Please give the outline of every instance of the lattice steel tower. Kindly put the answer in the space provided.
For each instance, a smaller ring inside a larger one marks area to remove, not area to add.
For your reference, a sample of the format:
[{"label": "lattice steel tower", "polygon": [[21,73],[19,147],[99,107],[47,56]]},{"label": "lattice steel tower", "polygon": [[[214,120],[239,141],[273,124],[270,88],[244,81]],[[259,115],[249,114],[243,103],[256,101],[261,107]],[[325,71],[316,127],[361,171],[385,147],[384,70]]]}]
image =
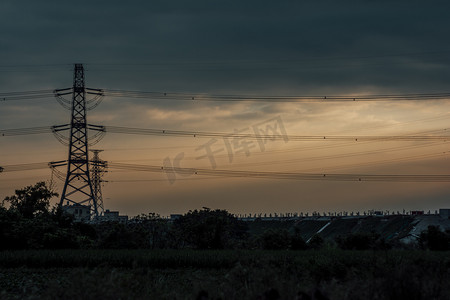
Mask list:
[{"label": "lattice steel tower", "polygon": [[101,183],[105,181],[102,178],[103,174],[106,172],[107,162],[100,159],[99,154],[102,150],[89,150],[93,153],[93,157],[91,161],[91,168],[92,182],[94,199],[97,204],[97,209],[99,215],[104,213],[103,199],[102,194]]},{"label": "lattice steel tower", "polygon": [[90,207],[91,216],[99,216],[98,204],[94,195],[93,185],[90,177],[90,173],[88,151],[88,131],[86,119],[86,95],[85,86],[84,69],[82,64],[75,64],[73,86],[73,92],[71,110],[70,136],[69,141],[69,155],[67,165],[67,174],[60,202],[60,207],[65,203],[75,205],[86,205]]}]

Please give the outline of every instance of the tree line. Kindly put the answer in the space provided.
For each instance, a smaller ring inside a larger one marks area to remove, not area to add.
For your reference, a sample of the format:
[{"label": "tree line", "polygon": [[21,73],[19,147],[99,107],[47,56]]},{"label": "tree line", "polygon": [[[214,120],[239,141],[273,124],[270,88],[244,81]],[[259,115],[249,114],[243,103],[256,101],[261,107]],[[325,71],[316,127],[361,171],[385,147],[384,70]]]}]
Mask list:
[{"label": "tree line", "polygon": [[[88,248],[111,249],[243,249],[296,250],[319,249],[325,247],[333,247],[352,250],[384,250],[399,246],[399,244],[384,239],[378,234],[372,232],[351,234],[338,236],[332,241],[325,240],[317,234],[307,241],[302,238],[300,230],[295,226],[290,229],[270,228],[259,234],[252,234],[249,230],[248,222],[240,220],[225,210],[204,208],[200,210],[192,210],[174,220],[165,219],[154,213],[136,216],[126,223],[113,222],[91,223],[75,222],[74,218],[58,207],[50,208],[50,199],[58,195],[44,182],[39,182],[34,185],[18,190],[11,196],[4,199],[0,208],[0,249],[71,249]],[[420,234],[418,248],[434,250],[450,250],[450,231],[443,232],[437,227],[431,226]]]}]

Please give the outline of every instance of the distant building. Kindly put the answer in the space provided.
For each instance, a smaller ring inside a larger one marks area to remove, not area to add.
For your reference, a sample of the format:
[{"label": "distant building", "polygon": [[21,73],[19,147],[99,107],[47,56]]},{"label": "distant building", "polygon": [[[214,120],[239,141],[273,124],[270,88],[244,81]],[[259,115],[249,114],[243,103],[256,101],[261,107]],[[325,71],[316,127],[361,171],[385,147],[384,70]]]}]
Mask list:
[{"label": "distant building", "polygon": [[450,218],[450,209],[439,209],[439,214],[441,218],[448,219]]},{"label": "distant building", "polygon": [[72,205],[67,204],[67,205],[62,206],[62,210],[66,213],[71,215],[74,216],[74,220],[77,222],[88,222],[90,221],[90,217],[91,209],[89,205],[74,204]]},{"label": "distant building", "polygon": [[411,211],[411,215],[415,216],[420,215],[424,215],[424,211]]},{"label": "distant building", "polygon": [[98,217],[97,220],[101,222],[115,222],[126,223],[128,220],[128,216],[126,215],[119,215],[119,211],[111,211],[108,209],[106,209],[103,215]]},{"label": "distant building", "polygon": [[180,218],[181,217],[183,216],[180,214],[170,214],[170,220],[173,221]]}]

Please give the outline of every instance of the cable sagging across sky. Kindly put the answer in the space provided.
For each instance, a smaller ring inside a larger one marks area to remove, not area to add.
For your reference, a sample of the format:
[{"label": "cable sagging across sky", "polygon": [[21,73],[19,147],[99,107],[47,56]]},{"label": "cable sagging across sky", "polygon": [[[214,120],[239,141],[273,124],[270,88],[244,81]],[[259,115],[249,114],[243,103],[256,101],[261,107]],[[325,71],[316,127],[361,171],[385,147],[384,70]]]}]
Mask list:
[{"label": "cable sagging across sky", "polygon": [[[129,164],[108,162],[108,168],[114,169],[136,171],[159,173],[172,173],[194,176],[209,176],[235,178],[249,178],[272,179],[309,181],[313,180],[330,181],[353,181],[376,182],[450,182],[450,175],[446,174],[360,174],[352,173],[346,174],[338,173],[334,174],[314,173],[282,172],[273,172],[238,170],[205,169],[201,168],[183,168],[156,166],[152,165]],[[2,166],[3,172],[24,171],[49,168],[53,166],[63,165],[63,162],[51,163],[39,162],[41,163],[34,163]]]},{"label": "cable sagging across sky", "polygon": [[167,92],[145,91],[135,91],[106,89],[101,89],[104,96],[127,98],[137,98],[159,100],[201,101],[247,101],[270,102],[338,102],[361,101],[415,101],[438,100],[450,100],[450,92],[433,93],[399,94],[358,95],[271,95],[257,95],[235,94],[224,95],[201,93]]},{"label": "cable sagging across sky", "polygon": [[[222,95],[218,94],[199,93],[177,92],[142,91],[130,90],[100,89],[86,88],[86,94],[125,98],[137,98],[153,100],[168,100],[191,101],[238,101],[277,102],[338,102],[361,101],[416,101],[439,100],[450,100],[450,92],[428,93],[383,94],[335,95],[268,95],[234,94],[226,94]],[[0,93],[0,101],[25,100],[30,100],[54,97],[59,97],[72,93],[69,87],[64,89],[9,92]]]},{"label": "cable sagging across sky", "polygon": [[[287,135],[247,134],[229,133],[194,131],[168,130],[163,129],[139,128],[112,126],[102,126],[87,124],[89,129],[101,132],[120,134],[140,135],[163,136],[184,137],[209,138],[248,139],[277,140],[302,141],[390,141],[446,141],[450,139],[450,136],[444,135],[412,135],[376,136],[371,136],[367,135],[363,136],[317,135]],[[9,129],[0,129],[0,136],[12,136],[38,134],[44,134],[62,130],[58,127],[69,126],[67,123],[66,125],[46,126],[25,128]]]},{"label": "cable sagging across sky", "polygon": [[262,172],[256,171],[207,169],[167,167],[117,163],[108,163],[109,168],[127,170],[164,173],[168,172],[186,175],[199,176],[238,177],[274,179],[295,180],[303,180],[307,181],[312,180],[339,181],[366,181],[389,182],[450,182],[450,175],[433,175],[429,174],[425,175],[414,174],[390,175],[352,174],[319,174],[307,173],[285,172]]}]

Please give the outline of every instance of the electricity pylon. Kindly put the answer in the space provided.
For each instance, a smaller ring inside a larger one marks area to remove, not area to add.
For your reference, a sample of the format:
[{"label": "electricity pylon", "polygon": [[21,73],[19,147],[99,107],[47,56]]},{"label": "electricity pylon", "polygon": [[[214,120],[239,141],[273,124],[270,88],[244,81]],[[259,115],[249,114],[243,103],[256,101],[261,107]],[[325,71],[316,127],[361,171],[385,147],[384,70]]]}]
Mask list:
[{"label": "electricity pylon", "polygon": [[98,215],[103,215],[104,211],[103,200],[102,194],[101,183],[105,181],[101,179],[103,175],[106,172],[107,162],[99,158],[99,153],[104,150],[89,150],[93,153],[93,157],[91,161],[91,169],[92,181],[93,193],[94,199],[97,204]]},{"label": "electricity pylon", "polygon": [[88,151],[88,131],[86,119],[86,95],[85,86],[84,69],[82,64],[75,64],[73,84],[73,93],[71,107],[71,116],[69,146],[69,155],[67,165],[67,173],[65,183],[60,201],[60,207],[65,203],[75,205],[84,205],[90,207],[91,215],[98,217],[98,205],[96,200],[90,175]]}]

